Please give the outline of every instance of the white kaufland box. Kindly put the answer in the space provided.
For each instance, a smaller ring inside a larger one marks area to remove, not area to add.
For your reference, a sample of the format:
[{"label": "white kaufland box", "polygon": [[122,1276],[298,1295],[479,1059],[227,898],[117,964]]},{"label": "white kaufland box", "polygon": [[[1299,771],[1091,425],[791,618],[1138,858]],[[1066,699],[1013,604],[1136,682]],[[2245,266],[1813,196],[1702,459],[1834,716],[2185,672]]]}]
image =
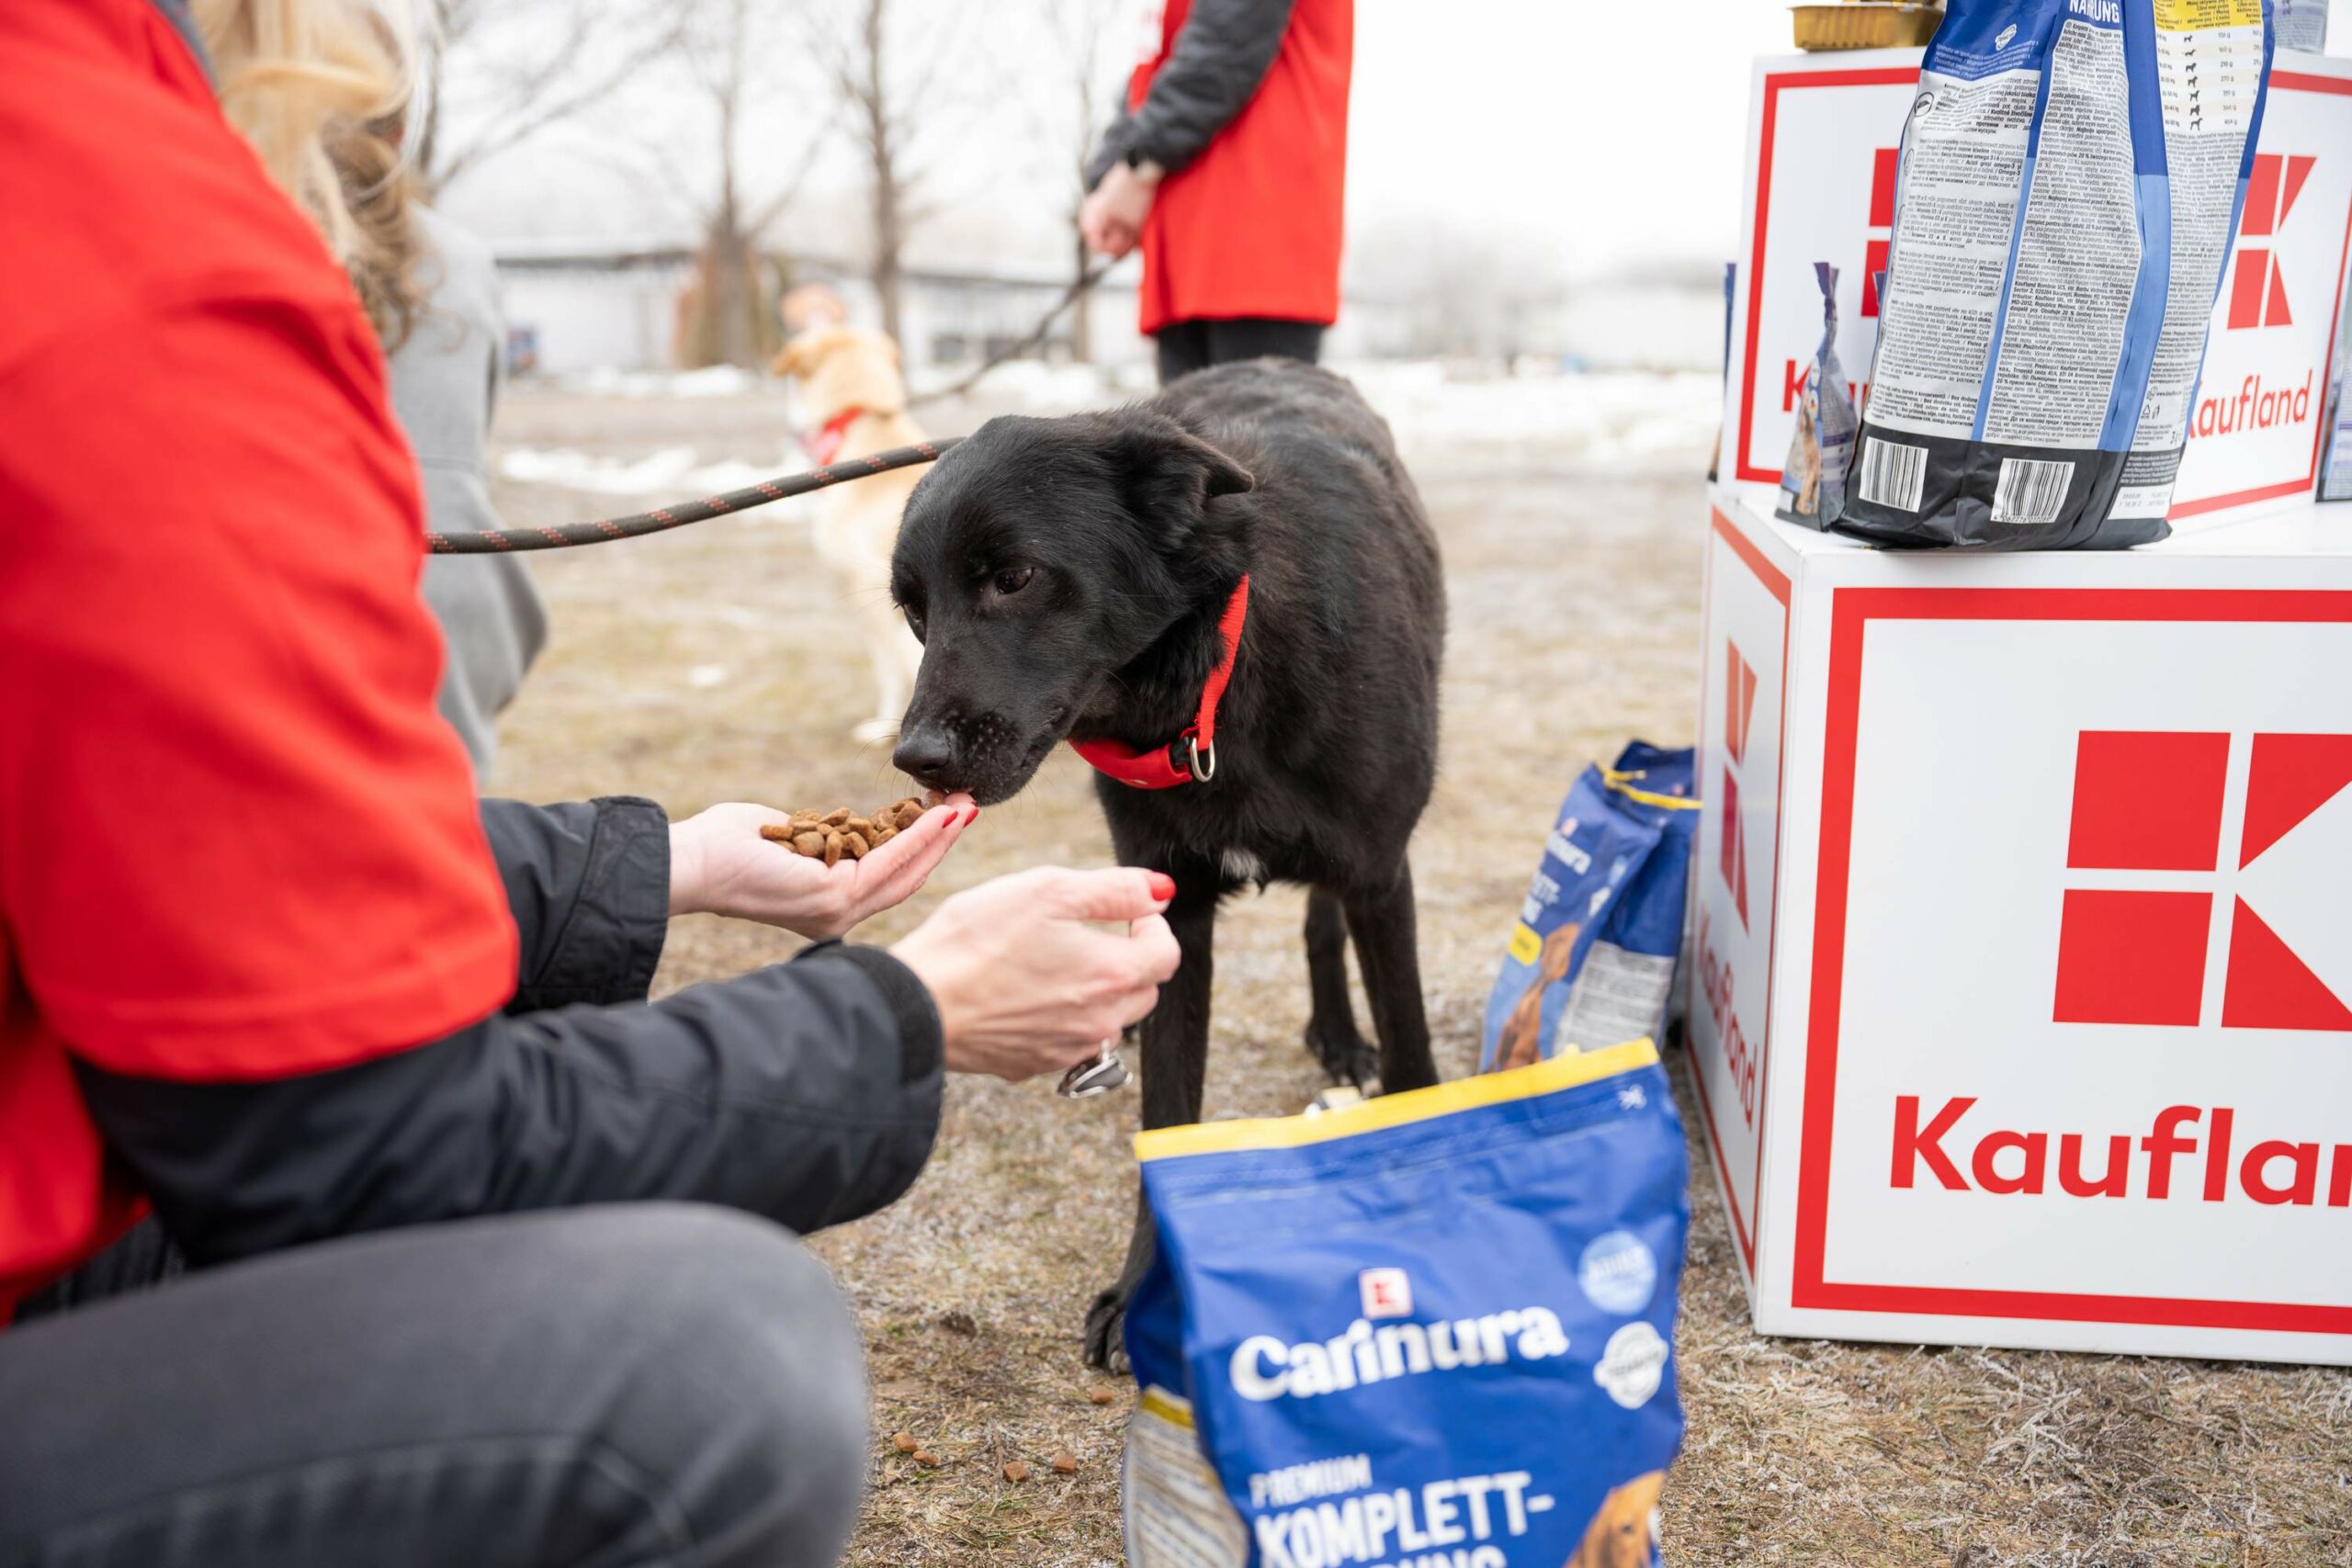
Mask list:
[{"label": "white kaufland box", "polygon": [[[1917,94],[1921,51],[1903,49],[1768,60],[1757,65],[1733,305],[1722,474],[1732,481],[1775,485],[1790,444],[1802,385],[1821,335],[1821,303],[1813,264],[1826,261],[1838,268],[1839,359],[1863,400],[1878,324],[1877,276],[1884,271],[1894,207],[1897,141]],[[2238,232],[2214,309],[2203,371],[2170,513],[2176,528],[2314,491],[2327,431],[2328,367],[2352,244],[2352,60],[2281,52],[2278,53]]]},{"label": "white kaufland box", "polygon": [[1728,1209],[1758,1329],[1792,1335],[2352,1363],[2352,507],[2299,501],[2199,527],[2134,551],[2003,555],[1880,552],[1771,520],[1766,486],[1720,485],[1708,525],[1689,1041],[1705,1145]]}]

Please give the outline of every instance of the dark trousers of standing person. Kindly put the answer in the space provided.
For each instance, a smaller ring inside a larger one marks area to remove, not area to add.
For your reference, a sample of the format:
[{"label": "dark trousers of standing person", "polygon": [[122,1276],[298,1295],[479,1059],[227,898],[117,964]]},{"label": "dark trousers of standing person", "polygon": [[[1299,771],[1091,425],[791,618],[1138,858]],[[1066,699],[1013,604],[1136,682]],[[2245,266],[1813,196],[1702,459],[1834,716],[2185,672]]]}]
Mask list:
[{"label": "dark trousers of standing person", "polygon": [[115,1257],[0,1334],[0,1564],[7,1568],[705,1568],[833,1564],[852,1530],[866,1461],[867,1421],[859,1334],[824,1269],[779,1227],[728,1211],[687,1204],[640,1203],[554,1211],[379,1232],[169,1278],[151,1225]]},{"label": "dark trousers of standing person", "polygon": [[1294,358],[1311,364],[1317,362],[1324,326],[1318,322],[1261,318],[1203,319],[1170,322],[1156,334],[1159,378],[1162,387],[1191,372],[1205,367],[1268,355]]}]

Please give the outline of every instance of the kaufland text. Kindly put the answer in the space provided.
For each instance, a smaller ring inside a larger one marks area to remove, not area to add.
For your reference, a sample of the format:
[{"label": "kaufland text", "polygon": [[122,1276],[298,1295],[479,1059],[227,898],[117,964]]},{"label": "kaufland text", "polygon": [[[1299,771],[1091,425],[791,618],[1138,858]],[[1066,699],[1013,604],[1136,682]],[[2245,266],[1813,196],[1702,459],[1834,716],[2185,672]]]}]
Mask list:
[{"label": "kaufland text", "polygon": [[2247,1201],[2266,1205],[2352,1207],[2352,1145],[2253,1136],[2240,1127],[2233,1108],[2174,1105],[2156,1111],[2145,1131],[2086,1133],[2009,1128],[1978,1108],[1976,1097],[1948,1097],[1939,1104],[1900,1094],[1894,1105],[1891,1186],[2001,1194],[2170,1201]]}]

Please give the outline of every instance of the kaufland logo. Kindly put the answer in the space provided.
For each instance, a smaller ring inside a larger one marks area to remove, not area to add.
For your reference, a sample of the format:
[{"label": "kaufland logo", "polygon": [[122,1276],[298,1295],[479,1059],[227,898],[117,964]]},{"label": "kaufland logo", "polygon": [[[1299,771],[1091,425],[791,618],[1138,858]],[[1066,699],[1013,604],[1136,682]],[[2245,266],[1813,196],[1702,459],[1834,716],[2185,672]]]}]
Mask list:
[{"label": "kaufland logo", "polygon": [[1404,1269],[1393,1266],[1365,1269],[1358,1273],[1362,1315],[1368,1319],[1410,1316],[1412,1310],[1412,1294],[1408,1277]]},{"label": "kaufland logo", "polygon": [[2344,912],[2352,855],[2352,735],[2086,730],[2078,738],[2052,1012],[2057,1023],[2352,1032],[2352,921]]},{"label": "kaufland logo", "polygon": [[1860,313],[1863,318],[1877,318],[1881,312],[1880,286],[1888,265],[1894,211],[1899,148],[1882,147],[1875,150],[1864,264]]},{"label": "kaufland logo", "polygon": [[2232,331],[2291,325],[2292,318],[2277,254],[2268,244],[2249,244],[2250,240],[2271,241],[2280,232],[2316,161],[2315,156],[2260,152],[2254,159],[2246,191],[2225,326]]},{"label": "kaufland logo", "polygon": [[1747,858],[1738,797],[1738,770],[1743,770],[1756,698],[1757,680],[1756,671],[1745,660],[1736,645],[1726,639],[1725,723],[1724,745],[1727,755],[1719,792],[1722,835],[1720,870],[1743,930],[1748,926]]}]

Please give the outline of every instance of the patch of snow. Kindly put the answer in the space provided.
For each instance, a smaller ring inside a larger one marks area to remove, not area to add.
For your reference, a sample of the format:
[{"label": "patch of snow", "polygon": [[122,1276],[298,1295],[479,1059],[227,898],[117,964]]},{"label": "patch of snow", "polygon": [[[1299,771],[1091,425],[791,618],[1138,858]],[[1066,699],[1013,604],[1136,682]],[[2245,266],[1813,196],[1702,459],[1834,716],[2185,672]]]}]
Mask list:
[{"label": "patch of snow", "polygon": [[695,399],[740,396],[758,392],[768,385],[767,379],[750,370],[724,365],[683,372],[637,371],[603,366],[557,379],[562,389],[596,395],[644,399]]},{"label": "patch of snow", "polygon": [[1617,372],[1459,378],[1434,363],[1366,363],[1340,367],[1389,422],[1404,447],[1501,446],[1561,460],[1615,461],[1673,453],[1703,453],[1712,446],[1722,413],[1719,378],[1702,372]]},{"label": "patch of snow", "polygon": [[[1499,445],[1562,461],[1616,461],[1672,453],[1702,454],[1713,445],[1723,400],[1718,377],[1704,372],[1564,372],[1557,361],[1529,357],[1515,376],[1435,360],[1365,360],[1335,364],[1386,419],[1405,448]],[[991,398],[1017,398],[1025,412],[1041,414],[1070,412],[1150,391],[1153,382],[1148,367],[1133,367],[1135,375],[1109,377],[1101,369],[1023,362],[1002,367],[986,384]]]},{"label": "patch of snow", "polygon": [[[1368,360],[1337,364],[1388,422],[1409,458],[1437,450],[1506,448],[1513,457],[1566,463],[1615,463],[1675,458],[1701,461],[1714,439],[1723,406],[1719,378],[1705,372],[1564,371],[1555,361],[1531,360],[1509,377],[1485,367],[1430,360]],[[499,459],[499,473],[509,479],[605,495],[676,499],[737,489],[808,468],[803,454],[789,446],[767,461],[715,454],[707,461],[696,448],[677,445],[631,460],[595,457],[571,448],[510,448]],[[1050,415],[1098,407],[1151,389],[1147,367],[1062,367],[1023,360],[999,368],[987,386],[992,404],[1012,400],[1027,412]],[[615,396],[715,397],[730,378],[737,386],[757,385],[746,373],[722,367],[666,378],[605,370],[581,378]],[[755,517],[805,516],[805,502],[765,510]]]},{"label": "patch of snow", "polygon": [[695,447],[668,446],[633,461],[598,457],[570,448],[512,447],[501,454],[498,473],[506,479],[614,496],[696,496],[743,488],[780,476],[807,471],[808,462],[797,450],[789,450],[764,463],[726,457],[704,464]]}]

